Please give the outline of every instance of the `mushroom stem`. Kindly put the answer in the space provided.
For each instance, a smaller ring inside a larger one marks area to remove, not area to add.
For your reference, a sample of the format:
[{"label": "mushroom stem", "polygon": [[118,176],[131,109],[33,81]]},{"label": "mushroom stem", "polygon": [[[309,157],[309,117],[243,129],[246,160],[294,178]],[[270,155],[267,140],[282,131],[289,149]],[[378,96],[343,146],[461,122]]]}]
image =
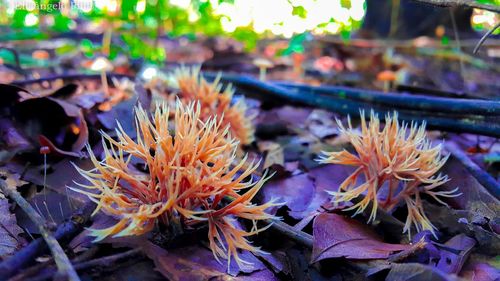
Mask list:
[{"label": "mushroom stem", "polygon": [[108,85],[106,73],[104,69],[103,69],[100,74],[101,74],[101,82],[103,86],[103,89],[105,97],[109,97],[110,96],[109,91],[109,87]]},{"label": "mushroom stem", "polygon": [[265,81],[266,79],[266,68],[264,67],[259,67],[259,80],[261,81]]},{"label": "mushroom stem", "polygon": [[102,51],[105,56],[108,57],[110,53],[110,48],[112,36],[112,25],[108,23],[108,29],[106,30],[105,31],[103,36]]},{"label": "mushroom stem", "polygon": [[389,92],[390,86],[390,81],[384,81],[383,86],[383,90],[385,93]]}]

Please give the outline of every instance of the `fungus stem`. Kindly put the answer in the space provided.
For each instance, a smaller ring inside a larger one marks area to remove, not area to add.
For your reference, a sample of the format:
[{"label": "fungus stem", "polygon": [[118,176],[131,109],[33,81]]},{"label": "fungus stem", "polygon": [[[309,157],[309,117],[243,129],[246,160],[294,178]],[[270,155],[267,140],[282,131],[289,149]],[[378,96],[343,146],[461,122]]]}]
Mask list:
[{"label": "fungus stem", "polygon": [[103,87],[103,89],[105,97],[109,97],[109,89],[106,74],[105,70],[102,70],[101,73],[101,80]]},{"label": "fungus stem", "polygon": [[265,81],[266,79],[266,68],[262,67],[260,67],[259,70],[259,80],[261,81]]}]

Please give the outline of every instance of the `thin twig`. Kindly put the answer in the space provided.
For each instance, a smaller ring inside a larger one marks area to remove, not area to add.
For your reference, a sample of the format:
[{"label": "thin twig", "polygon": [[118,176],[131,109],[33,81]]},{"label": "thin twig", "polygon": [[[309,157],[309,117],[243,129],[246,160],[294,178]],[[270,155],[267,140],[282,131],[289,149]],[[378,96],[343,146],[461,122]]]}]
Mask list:
[{"label": "thin twig", "polygon": [[477,115],[491,115],[500,116],[500,102],[475,99],[460,99],[456,97],[451,98],[441,97],[433,97],[421,95],[405,95],[401,93],[388,93],[351,87],[323,85],[321,86],[312,86],[304,84],[285,82],[279,82],[275,84],[284,87],[288,89],[310,95],[318,94],[338,99],[344,99],[353,101],[370,103],[374,105],[386,106],[398,109],[403,109],[443,113],[450,114]]},{"label": "thin twig", "polygon": [[61,246],[47,228],[44,222],[46,222],[21,195],[20,193],[13,188],[9,188],[4,180],[0,180],[0,188],[4,194],[16,202],[23,210],[37,227],[51,252],[58,269],[58,273],[62,276],[66,277],[68,280],[75,281],[80,280],[72,265]]},{"label": "thin twig", "polygon": [[481,46],[482,46],[485,41],[496,29],[500,27],[500,22],[498,22],[495,26],[482,36],[481,38],[475,47],[473,51],[473,54],[476,54]]},{"label": "thin twig", "polygon": [[428,4],[441,7],[459,7],[474,8],[491,11],[493,12],[500,13],[500,6],[480,3],[478,1],[466,0],[412,0],[419,2]]},{"label": "thin twig", "polygon": [[[76,73],[72,74],[66,74],[54,75],[40,78],[36,79],[32,79],[13,81],[11,84],[18,86],[24,86],[32,84],[37,84],[42,83],[47,81],[48,82],[60,79],[67,80],[83,80],[87,79],[92,80],[96,80],[101,79],[101,74],[89,74]],[[113,77],[120,78],[128,78],[132,80],[134,79],[133,76],[128,75],[124,74],[114,73],[107,73],[106,75],[108,79]]]},{"label": "thin twig", "polygon": [[[27,246],[23,248],[10,257],[0,263],[0,280],[5,280],[10,278],[29,265],[33,263],[38,256],[48,253],[48,249],[46,244],[42,238],[39,238],[34,240]],[[58,226],[53,236],[58,240],[61,245],[67,243],[83,230],[83,228],[89,219],[91,214],[95,208],[95,203],[89,202],[76,211],[68,221]]]},{"label": "thin twig", "polygon": [[7,47],[0,46],[0,50],[4,49],[12,53],[14,58],[15,66],[15,70],[20,74],[26,77],[26,72],[22,67],[20,61],[19,54],[16,49]]},{"label": "thin twig", "polygon": [[[451,20],[454,33],[455,40],[457,45],[456,48],[458,54],[462,53],[462,51],[460,39],[456,22],[454,12],[452,9],[449,9],[450,18]],[[461,78],[465,83],[465,77],[466,77],[465,73],[464,60],[463,56],[459,56],[460,74]]]},{"label": "thin twig", "polygon": [[[332,95],[322,87],[310,87],[307,93],[304,87],[299,86],[304,89],[294,90],[268,83],[263,82],[248,76],[227,74],[223,74],[220,79],[227,83],[233,83],[239,89],[250,95],[253,95],[265,102],[276,103],[277,98],[283,99],[292,104],[305,105],[322,108],[339,113],[359,116],[361,108],[367,111],[372,110],[376,113],[382,115],[394,110],[398,110],[400,119],[410,122],[415,121],[420,122],[425,121],[429,127],[446,131],[466,132],[496,137],[500,137],[500,125],[498,121],[498,115],[500,111],[500,103],[496,102],[474,101],[474,103],[469,100],[461,101],[454,99],[419,97],[419,100],[427,100],[427,104],[419,101],[410,102],[414,97],[391,95],[390,99],[399,103],[396,109],[394,104],[388,104],[388,98],[381,104],[380,95],[373,91],[366,91],[360,92],[356,89],[351,89],[344,87],[344,91],[336,92]],[[447,108],[453,108],[456,113],[437,111],[436,108]],[[466,114],[467,110],[476,111],[479,107],[483,108],[482,112]],[[209,79],[214,75],[205,73]],[[464,111],[457,111],[461,107]]]},{"label": "thin twig", "polygon": [[[78,263],[74,265],[75,270],[80,271],[86,270],[98,267],[105,268],[109,267],[116,264],[117,262],[134,257],[143,255],[142,250],[137,248],[120,253],[91,260]],[[52,271],[47,272],[29,280],[38,281],[51,280],[55,273],[56,272]]]},{"label": "thin twig", "polygon": [[298,230],[287,224],[281,221],[277,220],[266,220],[266,223],[271,224],[271,229],[272,229],[289,238],[295,242],[307,248],[312,249],[313,247],[313,236],[309,234],[302,231]]},{"label": "thin twig", "polygon": [[445,143],[445,149],[454,157],[461,162],[474,178],[492,195],[496,198],[500,200],[500,185],[494,178],[481,168],[475,163],[453,142],[450,141]]}]

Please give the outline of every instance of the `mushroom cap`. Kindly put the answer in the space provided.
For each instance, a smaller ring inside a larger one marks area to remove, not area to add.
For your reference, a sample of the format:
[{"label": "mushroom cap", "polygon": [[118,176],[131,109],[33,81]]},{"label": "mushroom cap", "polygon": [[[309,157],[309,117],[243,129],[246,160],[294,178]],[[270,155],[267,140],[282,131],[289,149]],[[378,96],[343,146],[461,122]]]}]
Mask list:
[{"label": "mushroom cap", "polygon": [[384,81],[394,81],[396,80],[396,76],[395,72],[389,70],[385,70],[383,71],[378,73],[377,76],[377,80]]},{"label": "mushroom cap", "polygon": [[293,54],[292,52],[292,56],[291,54],[293,60],[297,62],[302,63],[305,59],[306,58],[304,54],[302,53],[294,52]]},{"label": "mushroom cap", "polygon": [[260,68],[268,68],[273,67],[273,63],[270,61],[266,59],[262,58],[257,58],[253,60],[253,64]]},{"label": "mushroom cap", "polygon": [[109,71],[113,70],[113,66],[112,64],[107,58],[103,57],[99,57],[95,59],[90,66],[91,70],[96,71]]},{"label": "mushroom cap", "polygon": [[32,54],[32,58],[40,60],[45,60],[49,59],[50,56],[48,52],[44,50],[35,50]]}]

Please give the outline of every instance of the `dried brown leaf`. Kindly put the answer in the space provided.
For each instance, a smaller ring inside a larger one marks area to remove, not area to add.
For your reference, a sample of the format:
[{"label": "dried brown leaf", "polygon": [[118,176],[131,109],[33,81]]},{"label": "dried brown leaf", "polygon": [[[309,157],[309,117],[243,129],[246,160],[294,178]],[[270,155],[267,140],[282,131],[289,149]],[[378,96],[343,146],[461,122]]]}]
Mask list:
[{"label": "dried brown leaf", "polygon": [[11,214],[9,210],[9,205],[7,199],[0,199],[0,260],[14,253],[22,243],[18,236],[23,231],[17,224],[15,215]]},{"label": "dried brown leaf", "polygon": [[335,214],[324,213],[317,216],[313,225],[313,250],[311,259],[313,263],[328,258],[337,258],[344,257],[348,259],[385,259],[392,253],[408,249],[410,245],[384,243],[369,227],[353,219]]}]

